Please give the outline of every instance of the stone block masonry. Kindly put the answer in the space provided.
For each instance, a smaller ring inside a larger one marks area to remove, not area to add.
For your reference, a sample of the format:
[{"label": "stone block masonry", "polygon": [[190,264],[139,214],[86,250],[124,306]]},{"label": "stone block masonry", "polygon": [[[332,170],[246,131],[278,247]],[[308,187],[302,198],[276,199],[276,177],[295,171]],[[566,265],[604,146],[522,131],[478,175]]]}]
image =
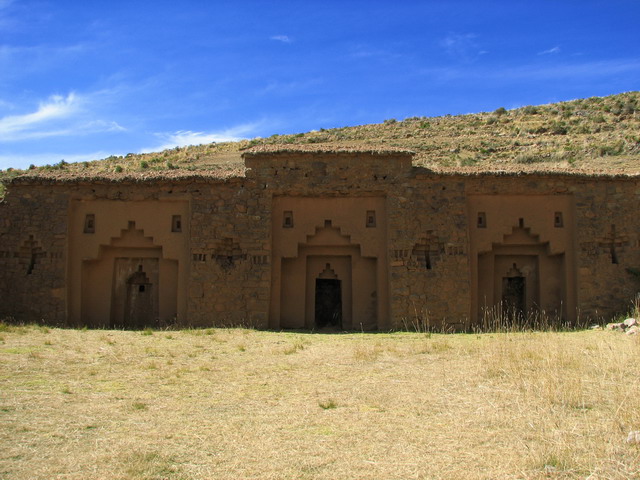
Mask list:
[{"label": "stone block masonry", "polygon": [[613,176],[546,172],[516,173],[433,171],[411,166],[412,153],[401,150],[341,149],[295,146],[261,147],[245,152],[246,174],[223,179],[207,173],[95,178],[25,176],[12,179],[0,207],[0,312],[1,317],[59,325],[120,328],[241,325],[268,328],[383,330],[416,326],[467,330],[484,322],[487,313],[498,310],[516,320],[541,311],[567,322],[608,319],[627,310],[640,288],[637,272],[640,267],[640,180],[637,175]]}]

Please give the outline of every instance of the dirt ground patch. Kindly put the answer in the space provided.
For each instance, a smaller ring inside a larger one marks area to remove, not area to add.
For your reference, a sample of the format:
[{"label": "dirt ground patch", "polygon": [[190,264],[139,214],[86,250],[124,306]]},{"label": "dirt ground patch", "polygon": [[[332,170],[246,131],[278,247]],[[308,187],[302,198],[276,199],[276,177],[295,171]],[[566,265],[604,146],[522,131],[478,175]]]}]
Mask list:
[{"label": "dirt ground patch", "polygon": [[316,478],[320,479],[495,478],[638,478],[640,474],[640,446],[625,443],[629,431],[640,430],[640,379],[637,368],[640,339],[614,332],[522,333],[470,335],[380,334],[317,334],[262,332],[242,329],[124,332],[0,326],[0,479],[101,479]]}]

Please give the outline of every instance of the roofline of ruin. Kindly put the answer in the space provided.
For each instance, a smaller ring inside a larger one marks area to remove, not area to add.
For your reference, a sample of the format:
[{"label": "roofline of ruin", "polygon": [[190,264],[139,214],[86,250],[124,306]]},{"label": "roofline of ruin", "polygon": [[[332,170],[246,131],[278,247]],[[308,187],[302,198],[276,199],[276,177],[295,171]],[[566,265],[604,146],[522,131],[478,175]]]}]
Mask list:
[{"label": "roofline of ruin", "polygon": [[[161,172],[154,174],[145,173],[137,174],[115,174],[84,176],[59,174],[22,175],[1,181],[5,186],[28,185],[64,185],[75,184],[79,185],[94,184],[124,184],[122,185],[165,183],[225,183],[247,179],[246,175],[235,175],[223,176],[218,172],[207,172],[197,173],[189,172],[181,173],[173,171],[170,175],[166,175]],[[640,173],[612,173],[600,172],[540,170],[488,170],[480,171],[471,169],[467,170],[462,169],[450,170],[413,166],[409,175],[419,179],[430,177],[459,177],[466,178],[499,177],[546,177],[588,179],[603,179],[636,180],[640,178]]]}]

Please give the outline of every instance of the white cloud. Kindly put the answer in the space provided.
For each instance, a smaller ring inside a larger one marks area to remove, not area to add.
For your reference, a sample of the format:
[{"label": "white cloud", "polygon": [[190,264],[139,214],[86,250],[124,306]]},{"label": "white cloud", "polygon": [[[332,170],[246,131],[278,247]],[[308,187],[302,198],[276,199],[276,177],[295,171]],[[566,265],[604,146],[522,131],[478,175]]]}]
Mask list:
[{"label": "white cloud", "polygon": [[275,36],[271,36],[270,39],[271,40],[277,41],[285,43],[290,43],[293,41],[292,40],[289,36],[285,35],[273,35]]},{"label": "white cloud", "polygon": [[80,107],[80,100],[73,92],[65,97],[58,95],[53,95],[45,102],[41,102],[35,112],[20,115],[6,116],[0,119],[0,140],[8,141],[21,139],[25,136],[32,138],[34,134],[38,135],[33,129],[41,125],[49,123],[52,121],[67,118],[78,111]]},{"label": "white cloud", "polygon": [[156,152],[177,147],[196,145],[218,142],[223,142],[238,141],[255,135],[251,132],[255,132],[258,126],[257,122],[237,126],[224,130],[208,132],[179,131],[172,133],[159,133],[155,135],[162,139],[162,144],[155,147],[142,149],[141,153],[145,153]]},{"label": "white cloud", "polygon": [[122,131],[126,131],[126,129],[114,121],[94,120],[88,122],[83,125],[83,129],[87,132],[107,132]]},{"label": "white cloud", "polygon": [[66,96],[54,95],[50,97],[44,102],[40,102],[37,109],[33,112],[20,115],[11,115],[0,118],[0,141],[11,142],[42,138],[89,134],[99,132],[123,131],[125,129],[114,121],[107,121],[93,118],[94,114],[86,109],[91,98],[79,96],[73,92]]},{"label": "white cloud", "polygon": [[539,52],[538,53],[537,55],[542,55],[555,54],[560,52],[561,50],[559,46],[555,46],[555,47]]}]

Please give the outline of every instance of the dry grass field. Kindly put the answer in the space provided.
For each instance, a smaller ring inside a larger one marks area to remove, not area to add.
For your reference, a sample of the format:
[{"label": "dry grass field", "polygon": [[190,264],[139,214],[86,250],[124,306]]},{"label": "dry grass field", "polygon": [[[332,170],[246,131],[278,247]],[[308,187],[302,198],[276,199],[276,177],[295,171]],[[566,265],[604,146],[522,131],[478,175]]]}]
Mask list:
[{"label": "dry grass field", "polygon": [[640,429],[640,379],[638,372],[640,337],[605,331],[431,335],[416,333],[364,334],[281,333],[238,329],[166,331],[126,331],[72,330],[0,325],[0,479],[343,479],[446,478],[453,479],[566,478],[619,479],[640,478],[640,446],[626,443],[628,432]]}]

